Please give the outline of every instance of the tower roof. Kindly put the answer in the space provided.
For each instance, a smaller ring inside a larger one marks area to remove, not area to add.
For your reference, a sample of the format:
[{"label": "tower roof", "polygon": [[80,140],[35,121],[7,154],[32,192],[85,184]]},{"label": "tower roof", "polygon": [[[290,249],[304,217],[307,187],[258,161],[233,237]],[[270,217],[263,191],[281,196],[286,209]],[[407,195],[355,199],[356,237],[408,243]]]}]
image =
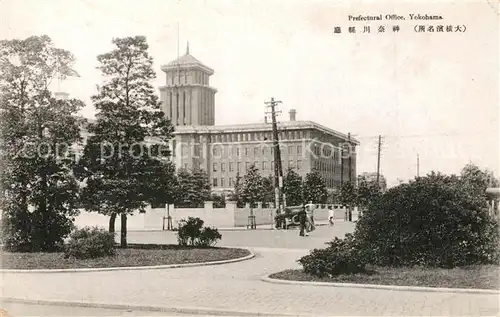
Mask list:
[{"label": "tower roof", "polygon": [[178,68],[199,68],[211,75],[214,73],[213,69],[205,65],[194,57],[189,53],[189,42],[187,45],[186,53],[182,56],[173,61],[172,61],[167,64],[162,66],[161,69],[164,71],[173,69]]}]

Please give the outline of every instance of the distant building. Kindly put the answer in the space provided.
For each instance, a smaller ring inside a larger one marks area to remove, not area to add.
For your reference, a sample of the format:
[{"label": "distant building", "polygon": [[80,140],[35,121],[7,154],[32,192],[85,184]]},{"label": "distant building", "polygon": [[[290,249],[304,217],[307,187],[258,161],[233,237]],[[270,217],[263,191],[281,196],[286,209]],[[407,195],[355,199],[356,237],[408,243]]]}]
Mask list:
[{"label": "distant building", "polygon": [[[270,123],[241,124],[219,126],[215,124],[215,94],[217,90],[209,85],[210,76],[214,74],[213,70],[190,55],[188,47],[185,55],[161,67],[166,75],[165,85],[160,87],[162,109],[175,126],[175,137],[172,141],[173,158],[178,168],[202,168],[208,172],[213,190],[219,191],[229,191],[233,189],[237,174],[243,176],[251,165],[255,165],[264,176],[274,174],[274,157],[272,142],[272,127]],[[360,143],[354,139],[350,140],[352,151],[350,158],[341,159],[340,146],[348,141],[349,136],[310,121],[296,121],[296,112],[293,108],[290,112],[290,121],[278,123],[283,173],[290,167],[303,176],[313,169],[317,169],[324,177],[329,188],[340,186],[341,181],[356,180],[356,158],[355,147]]]},{"label": "distant building", "polygon": [[[159,88],[163,111],[175,127],[174,137],[169,145],[172,150],[172,156],[177,168],[201,168],[207,171],[213,190],[217,192],[228,192],[233,190],[237,174],[243,177],[250,165],[255,165],[263,176],[274,175],[274,151],[272,137],[272,124],[266,123],[227,125],[215,125],[215,94],[217,90],[209,85],[209,77],[215,73],[212,69],[204,65],[190,54],[188,47],[185,55],[161,67],[166,75],[166,83]],[[279,123],[278,126],[283,174],[291,167],[303,177],[315,168],[321,173],[330,189],[340,186],[341,182],[356,181],[356,147],[360,143],[353,138],[350,139],[351,155],[341,155],[341,146],[347,144],[349,139],[347,135],[310,121],[296,121],[296,111],[292,108],[289,113],[289,121]],[[90,134],[84,129],[81,134],[85,142]]]}]

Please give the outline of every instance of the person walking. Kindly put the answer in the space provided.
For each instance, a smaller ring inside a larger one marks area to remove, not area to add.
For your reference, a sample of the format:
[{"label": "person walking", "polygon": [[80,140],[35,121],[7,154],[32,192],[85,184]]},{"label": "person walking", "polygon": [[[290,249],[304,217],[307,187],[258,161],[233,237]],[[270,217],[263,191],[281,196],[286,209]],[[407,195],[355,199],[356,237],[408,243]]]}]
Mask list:
[{"label": "person walking", "polygon": [[298,214],[300,226],[299,236],[308,236],[307,232],[306,234],[305,231],[306,227],[307,217],[305,206],[303,206],[301,210]]},{"label": "person walking", "polygon": [[329,213],[329,220],[330,226],[333,226],[334,224],[334,216],[335,214],[332,206],[331,205],[328,211]]},{"label": "person walking", "polygon": [[315,230],[314,219],[313,220],[315,206],[310,201],[310,203],[306,205],[306,231],[307,233],[311,232]]}]

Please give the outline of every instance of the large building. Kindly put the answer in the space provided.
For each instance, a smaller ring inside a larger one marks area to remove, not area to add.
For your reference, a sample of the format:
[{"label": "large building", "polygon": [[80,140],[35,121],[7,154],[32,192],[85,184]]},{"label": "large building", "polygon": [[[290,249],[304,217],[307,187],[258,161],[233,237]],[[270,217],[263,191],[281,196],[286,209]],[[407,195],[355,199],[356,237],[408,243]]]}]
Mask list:
[{"label": "large building", "polygon": [[[272,124],[266,123],[230,125],[215,125],[215,95],[217,90],[210,86],[210,78],[214,71],[189,54],[189,46],[185,55],[161,67],[166,75],[165,85],[160,87],[160,96],[162,103],[162,109],[175,126],[175,137],[171,145],[173,149],[173,158],[178,168],[191,168],[198,167],[207,171],[214,191],[231,191],[234,187],[234,182],[238,172],[242,177],[250,165],[255,165],[264,176],[274,174],[274,158],[272,138]],[[359,142],[347,135],[310,121],[296,121],[296,112],[292,109],[290,113],[290,121],[278,123],[282,165],[284,174],[289,167],[304,176],[314,168],[322,174],[329,188],[337,187],[344,181],[356,181],[356,153],[355,149]],[[341,155],[341,147],[348,145],[350,150]]]}]

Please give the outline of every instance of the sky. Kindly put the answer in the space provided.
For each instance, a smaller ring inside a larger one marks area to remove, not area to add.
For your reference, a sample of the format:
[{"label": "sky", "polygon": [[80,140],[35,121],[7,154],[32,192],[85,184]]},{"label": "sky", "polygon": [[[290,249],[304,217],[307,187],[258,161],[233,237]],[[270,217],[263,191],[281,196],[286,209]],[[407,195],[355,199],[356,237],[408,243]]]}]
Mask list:
[{"label": "sky", "polygon": [[[186,1],[154,0],[109,0],[105,1],[75,0],[0,0],[0,39],[19,39],[42,34],[50,36],[56,45],[73,53],[76,59],[74,68],[82,77],[69,79],[54,87],[86,102],[82,115],[92,118],[96,113],[89,99],[102,79],[97,68],[97,56],[112,49],[111,40],[116,37],[143,35],[147,37],[157,76],[154,84],[161,87],[166,80],[159,67],[184,54],[189,40],[190,54],[216,71],[209,84],[216,88],[216,124],[230,124],[264,122],[265,103],[272,97],[282,101],[279,120],[287,121],[289,109],[297,109],[297,120],[310,120],[344,133],[350,132],[361,144],[358,150],[358,173],[376,171],[378,134],[382,136],[380,171],[387,179],[390,186],[416,177],[418,154],[420,176],[432,171],[457,174],[465,164],[471,162],[500,174],[499,147],[499,9],[494,0],[458,1],[359,1],[261,0],[257,1],[195,0]],[[415,32],[414,27],[419,25],[434,26],[442,25],[465,26],[465,32]],[[375,16],[402,15],[406,20],[349,21],[349,16]],[[440,15],[443,20],[411,20],[409,14]],[[370,33],[362,33],[364,26],[370,26]],[[356,33],[348,33],[348,27],[356,27]],[[393,32],[392,27],[398,25],[400,32]],[[385,26],[385,32],[378,32],[379,26]],[[333,32],[339,26],[342,33]]]}]

